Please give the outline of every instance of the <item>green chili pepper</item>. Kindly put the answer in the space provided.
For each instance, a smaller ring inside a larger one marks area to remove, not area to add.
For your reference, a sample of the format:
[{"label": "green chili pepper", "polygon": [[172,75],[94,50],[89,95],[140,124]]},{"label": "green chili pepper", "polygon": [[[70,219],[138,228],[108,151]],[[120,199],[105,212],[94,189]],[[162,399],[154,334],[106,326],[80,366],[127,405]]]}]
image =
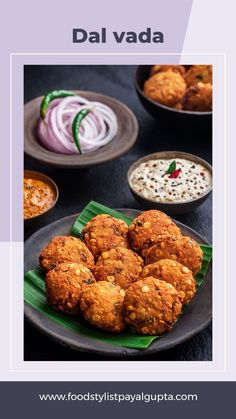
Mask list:
[{"label": "green chili pepper", "polygon": [[79,140],[79,129],[82,121],[88,114],[91,110],[92,109],[82,109],[82,110],[78,112],[73,121],[72,126],[72,131],[74,140],[77,148],[80,154],[81,154],[81,150]]},{"label": "green chili pepper", "polygon": [[76,94],[74,92],[63,90],[56,90],[47,94],[42,101],[40,108],[40,115],[42,119],[44,119],[46,115],[47,110],[49,105],[52,100],[62,97],[73,96]]}]

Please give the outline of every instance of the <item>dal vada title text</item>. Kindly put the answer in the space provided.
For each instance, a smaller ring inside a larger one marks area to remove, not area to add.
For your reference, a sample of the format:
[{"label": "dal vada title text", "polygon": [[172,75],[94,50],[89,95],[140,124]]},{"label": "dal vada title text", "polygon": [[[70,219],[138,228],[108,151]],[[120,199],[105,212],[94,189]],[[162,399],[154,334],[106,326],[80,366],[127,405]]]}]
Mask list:
[{"label": "dal vada title text", "polygon": [[103,44],[107,42],[108,37],[113,39],[117,44],[128,43],[128,44],[147,43],[164,43],[164,34],[159,31],[153,31],[152,28],[148,27],[144,30],[140,32],[130,31],[120,31],[122,32],[114,31],[108,34],[107,28],[104,27],[97,31],[88,31],[83,28],[73,28],[73,43],[79,44],[82,43],[90,43],[99,44],[99,43]]}]

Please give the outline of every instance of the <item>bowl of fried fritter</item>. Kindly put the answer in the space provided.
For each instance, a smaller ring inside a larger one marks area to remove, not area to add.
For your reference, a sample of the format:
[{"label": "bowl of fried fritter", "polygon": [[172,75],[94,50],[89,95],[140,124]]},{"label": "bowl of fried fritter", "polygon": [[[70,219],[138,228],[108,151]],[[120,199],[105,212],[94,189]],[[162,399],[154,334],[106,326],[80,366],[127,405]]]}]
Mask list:
[{"label": "bowl of fried fritter", "polygon": [[140,213],[129,226],[124,221],[105,214],[97,215],[86,224],[80,238],[71,236],[55,236],[41,251],[39,257],[39,264],[45,274],[45,281],[48,304],[58,311],[74,316],[80,316],[92,327],[106,332],[118,334],[129,328],[141,335],[162,335],[170,331],[178,319],[184,308],[193,298],[197,289],[195,276],[201,269],[203,258],[203,253],[198,243],[190,237],[182,235],[180,227],[166,214],[158,210],[150,210]]},{"label": "bowl of fried fritter", "polygon": [[186,124],[197,129],[211,127],[212,119],[212,65],[141,65],[137,67],[135,75],[135,85],[138,96],[145,109],[154,117],[165,122],[168,122],[169,126],[178,127],[186,127]]}]

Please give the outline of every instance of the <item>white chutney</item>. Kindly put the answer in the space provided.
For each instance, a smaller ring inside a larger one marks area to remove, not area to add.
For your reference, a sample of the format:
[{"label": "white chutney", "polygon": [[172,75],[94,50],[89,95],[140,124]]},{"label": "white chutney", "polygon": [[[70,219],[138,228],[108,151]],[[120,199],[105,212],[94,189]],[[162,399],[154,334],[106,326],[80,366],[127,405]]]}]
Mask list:
[{"label": "white chutney", "polygon": [[[212,180],[211,174],[207,168],[200,164],[186,159],[177,158],[175,159],[154,159],[141,163],[132,173],[130,177],[130,183],[133,190],[145,198],[158,202],[186,202],[194,200],[201,197],[203,195],[211,188]],[[171,174],[167,172],[170,165],[175,161],[176,163],[176,171]]]}]

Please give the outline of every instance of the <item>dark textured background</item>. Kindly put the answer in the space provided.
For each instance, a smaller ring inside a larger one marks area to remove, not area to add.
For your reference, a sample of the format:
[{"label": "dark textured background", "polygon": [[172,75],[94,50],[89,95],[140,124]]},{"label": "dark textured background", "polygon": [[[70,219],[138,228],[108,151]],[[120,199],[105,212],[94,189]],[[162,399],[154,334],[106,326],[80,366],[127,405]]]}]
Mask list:
[{"label": "dark textured background", "polygon": [[[139,134],[136,144],[128,154],[116,160],[101,166],[80,170],[65,170],[46,167],[26,156],[25,157],[25,168],[39,170],[52,177],[58,185],[60,196],[55,210],[50,217],[50,222],[71,214],[79,212],[91,199],[115,208],[122,207],[142,209],[132,196],[129,190],[126,178],[126,174],[129,167],[135,160],[149,153],[168,150],[177,150],[189,152],[198,155],[211,163],[212,153],[211,132],[204,132],[198,133],[190,130],[172,131],[170,127],[157,122],[144,110],[135,93],[133,79],[135,66],[67,66],[25,66],[24,93],[25,102],[54,89],[81,89],[94,91],[112,96],[128,105],[138,118],[139,126]],[[55,343],[43,335],[26,322],[25,327],[25,360],[109,360],[106,358],[77,352],[66,348]],[[207,361],[212,359],[212,334],[211,325],[208,328],[188,341],[172,349],[159,354],[139,358],[143,360],[191,360]],[[180,221],[192,228],[211,242],[212,220],[212,214],[211,197],[202,206],[192,213],[176,217]],[[33,233],[34,228],[25,232],[25,240]]]}]

